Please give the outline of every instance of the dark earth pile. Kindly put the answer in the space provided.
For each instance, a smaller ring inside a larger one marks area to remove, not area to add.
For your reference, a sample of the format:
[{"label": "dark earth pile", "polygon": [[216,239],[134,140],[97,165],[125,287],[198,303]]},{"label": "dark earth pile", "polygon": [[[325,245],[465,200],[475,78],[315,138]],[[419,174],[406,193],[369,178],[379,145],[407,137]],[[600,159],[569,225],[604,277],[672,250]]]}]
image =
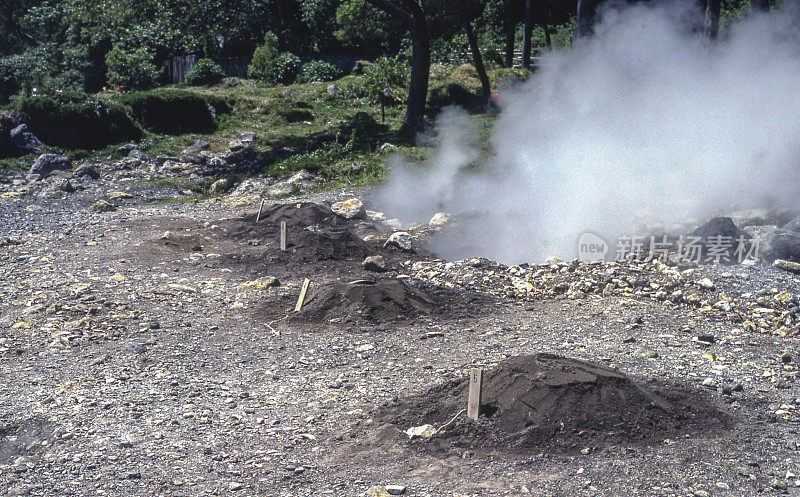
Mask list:
[{"label": "dark earth pile", "polygon": [[410,316],[433,313],[437,305],[422,291],[412,288],[397,279],[387,280],[359,280],[346,283],[339,282],[322,286],[308,298],[297,319],[303,321],[322,322],[334,319],[349,320],[360,318],[379,321],[398,319]]},{"label": "dark earth pile", "polygon": [[475,423],[463,414],[455,415],[466,408],[468,379],[455,380],[433,388],[424,394],[407,399],[382,409],[376,419],[380,425],[389,423],[404,431],[410,427],[429,424],[439,428],[455,417],[455,421],[441,430],[433,439],[437,447],[444,449],[454,446],[482,449],[524,450],[544,446],[558,447],[569,450],[612,444],[632,444],[656,442],[687,432],[723,428],[729,420],[705,403],[698,395],[672,388],[640,385],[622,373],[604,366],[549,354],[511,357],[484,374],[483,396],[480,419]]}]

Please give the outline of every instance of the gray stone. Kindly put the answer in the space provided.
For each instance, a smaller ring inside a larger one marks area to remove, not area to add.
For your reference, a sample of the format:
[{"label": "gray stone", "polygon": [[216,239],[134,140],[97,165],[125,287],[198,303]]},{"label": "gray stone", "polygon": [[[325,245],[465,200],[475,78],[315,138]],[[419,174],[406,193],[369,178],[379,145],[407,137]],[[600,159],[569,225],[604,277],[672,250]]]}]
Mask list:
[{"label": "gray stone", "polygon": [[133,144],[127,144],[122,146],[117,149],[117,152],[120,156],[127,157],[131,151],[137,149],[138,147],[137,145]]},{"label": "gray stone", "polygon": [[85,164],[80,166],[74,171],[73,176],[79,178],[88,177],[92,179],[99,179],[100,175],[98,171],[92,166],[88,164]]},{"label": "gray stone", "polygon": [[757,239],[759,255],[760,258],[768,262],[772,262],[778,259],[782,259],[790,261],[800,261],[800,233],[783,229],[774,229],[763,234]]},{"label": "gray stone", "polygon": [[777,229],[777,225],[764,225],[760,226],[746,226],[742,230],[752,237],[757,238],[766,233],[772,230]]},{"label": "gray stone", "polygon": [[179,160],[178,158],[173,156],[160,155],[155,158],[155,163],[157,167],[161,167],[168,161],[178,162]]},{"label": "gray stone", "polygon": [[29,129],[26,124],[20,124],[20,125],[11,130],[9,135],[13,144],[21,154],[28,154],[39,153],[43,144]]},{"label": "gray stone", "polygon": [[184,154],[193,154],[209,148],[210,144],[204,140],[198,139],[194,144],[188,147],[184,150]]},{"label": "gray stone", "polygon": [[71,160],[64,156],[56,154],[43,154],[37,158],[29,171],[29,174],[39,176],[39,179],[43,179],[56,171],[67,171],[71,169],[72,165]]},{"label": "gray stone", "polygon": [[748,209],[746,210],[742,210],[731,213],[730,217],[736,225],[740,228],[751,226],[760,226],[772,224],[773,217],[767,209]]},{"label": "gray stone", "polygon": [[372,256],[366,257],[363,263],[363,268],[369,271],[380,272],[384,272],[387,268],[385,259],[381,255]]},{"label": "gray stone", "polygon": [[326,90],[329,95],[335,95],[337,92],[337,85],[335,84],[331,84],[327,86]]},{"label": "gray stone", "polygon": [[800,233],[800,217],[797,217],[792,220],[781,227],[785,230],[796,232]]},{"label": "gray stone", "polygon": [[142,161],[145,162],[149,161],[149,157],[144,153],[137,148],[133,148],[128,154],[127,157],[130,158],[134,158]]},{"label": "gray stone", "polygon": [[399,248],[405,251],[412,251],[412,239],[411,235],[407,232],[401,232],[394,232],[385,243],[384,248],[392,246]]},{"label": "gray stone", "polygon": [[362,202],[358,198],[353,198],[348,200],[332,204],[331,209],[334,213],[346,219],[366,219],[366,210]]},{"label": "gray stone", "polygon": [[267,191],[267,196],[277,197],[290,195],[296,193],[306,191],[315,185],[315,177],[305,170],[301,170],[288,179],[271,186]]}]

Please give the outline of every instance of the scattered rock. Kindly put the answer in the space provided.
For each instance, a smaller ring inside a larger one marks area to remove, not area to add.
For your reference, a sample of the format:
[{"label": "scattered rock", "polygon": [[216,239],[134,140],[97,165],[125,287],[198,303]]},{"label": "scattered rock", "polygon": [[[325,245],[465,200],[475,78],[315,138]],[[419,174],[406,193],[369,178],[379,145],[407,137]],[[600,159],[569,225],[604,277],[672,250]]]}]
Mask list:
[{"label": "scattered rock", "polygon": [[779,358],[782,362],[787,364],[792,362],[794,360],[793,359],[792,355],[787,352],[785,352],[781,354]]},{"label": "scattered rock", "polygon": [[245,487],[242,483],[238,482],[230,482],[228,486],[229,491],[237,491],[241,490]]},{"label": "scattered rock", "polygon": [[791,272],[796,274],[800,274],[800,263],[788,261],[782,259],[778,259],[773,262],[774,266],[780,269]]},{"label": "scattered rock", "polygon": [[304,170],[298,172],[288,179],[278,183],[268,188],[267,192],[267,196],[278,197],[286,196],[306,191],[315,185],[315,177],[310,173]]},{"label": "scattered rock", "polygon": [[331,84],[327,86],[326,91],[329,95],[335,95],[337,92],[337,85],[335,84]]},{"label": "scattered rock", "polygon": [[40,180],[45,178],[56,171],[66,171],[70,170],[72,165],[70,159],[64,156],[56,154],[43,154],[37,158],[29,171],[30,175],[38,176]]},{"label": "scattered rock", "polygon": [[88,164],[85,164],[80,166],[74,171],[73,176],[81,178],[87,177],[95,180],[100,178],[100,174],[93,166]]},{"label": "scattered rock", "polygon": [[390,495],[403,495],[406,491],[407,487],[400,485],[387,485],[385,488]]},{"label": "scattered rock", "polygon": [[138,146],[134,144],[127,144],[117,148],[117,153],[122,157],[128,157],[130,152],[138,148]]},{"label": "scattered rock", "polygon": [[17,149],[19,153],[25,155],[39,153],[43,144],[29,129],[26,124],[20,124],[20,125],[11,130],[9,135],[13,144]]},{"label": "scattered rock", "polygon": [[385,272],[387,268],[385,259],[379,255],[374,256],[370,256],[364,259],[363,264],[364,269],[369,271],[380,272]]},{"label": "scattered rock", "polygon": [[148,156],[137,148],[133,148],[128,154],[127,157],[130,158],[136,159],[144,162],[148,162],[150,160]]},{"label": "scattered rock", "polygon": [[401,232],[403,231],[393,233],[384,244],[384,248],[392,246],[399,248],[405,251],[412,251],[412,239],[411,235],[407,232]]},{"label": "scattered rock", "polygon": [[210,186],[209,191],[214,194],[222,193],[228,191],[232,186],[232,181],[228,178],[224,178],[216,181]]},{"label": "scattered rock", "polygon": [[204,150],[208,149],[210,145],[206,140],[198,139],[195,143],[188,147],[184,150],[184,154],[194,154]]},{"label": "scattered rock", "polygon": [[348,200],[334,203],[331,207],[331,210],[338,215],[347,219],[366,219],[366,210],[363,203],[358,198],[353,198]]},{"label": "scattered rock", "polygon": [[380,152],[383,153],[389,153],[394,152],[398,150],[398,147],[390,143],[384,143],[380,148]]},{"label": "scattered rock", "polygon": [[106,212],[116,211],[116,206],[104,200],[99,200],[89,207],[89,211],[101,213]]}]

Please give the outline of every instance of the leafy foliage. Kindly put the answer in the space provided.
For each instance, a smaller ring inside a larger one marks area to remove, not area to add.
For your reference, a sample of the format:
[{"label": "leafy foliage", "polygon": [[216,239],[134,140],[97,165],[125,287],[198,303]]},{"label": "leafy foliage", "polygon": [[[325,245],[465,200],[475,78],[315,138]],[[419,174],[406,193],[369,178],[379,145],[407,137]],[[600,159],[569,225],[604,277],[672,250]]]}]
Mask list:
[{"label": "leafy foliage", "polygon": [[210,59],[206,58],[197,61],[195,65],[190,69],[186,76],[185,80],[188,85],[197,86],[214,86],[221,82],[225,75],[220,66]]},{"label": "leafy foliage", "polygon": [[159,74],[158,70],[152,62],[152,58],[149,52],[144,48],[138,48],[131,50],[124,50],[119,47],[114,47],[106,56],[106,63],[108,67],[108,82],[111,86],[131,90],[141,90],[155,87]]},{"label": "leafy foliage", "polygon": [[366,92],[368,96],[376,101],[382,99],[386,102],[399,102],[403,100],[410,74],[410,69],[407,63],[398,56],[392,58],[388,57],[382,57],[377,59],[371,64],[364,68],[364,83]]},{"label": "leafy foliage", "polygon": [[330,63],[323,61],[312,61],[303,65],[302,69],[297,77],[297,83],[319,82],[332,81],[340,77],[342,72],[338,67]]},{"label": "leafy foliage", "polygon": [[248,69],[248,74],[251,78],[256,79],[269,84],[288,84],[293,83],[301,68],[301,61],[298,57],[288,52],[278,52],[278,37],[269,31],[264,38],[264,43],[255,50]]}]

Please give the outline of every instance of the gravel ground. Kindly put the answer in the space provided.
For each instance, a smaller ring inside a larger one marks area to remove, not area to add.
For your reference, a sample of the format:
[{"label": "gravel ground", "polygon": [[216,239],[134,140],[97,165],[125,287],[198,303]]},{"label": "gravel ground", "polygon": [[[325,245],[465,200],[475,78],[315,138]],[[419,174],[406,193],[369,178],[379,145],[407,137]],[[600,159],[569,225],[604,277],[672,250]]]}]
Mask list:
[{"label": "gravel ground", "polygon": [[[615,495],[736,496],[800,494],[798,439],[800,396],[796,379],[799,351],[791,305],[800,293],[800,278],[768,266],[702,267],[683,272],[655,264],[545,265],[511,269],[482,259],[448,265],[423,251],[407,254],[380,248],[386,233],[366,222],[353,225],[360,235],[377,235],[371,249],[385,256],[390,267],[380,278],[398,278],[435,297],[442,307],[438,312],[384,319],[355,316],[313,321],[287,319],[306,276],[316,289],[321,283],[377,277],[361,268],[361,261],[273,258],[274,240],[255,244],[228,236],[224,223],[248,221],[259,205],[237,206],[222,201],[146,204],[143,199],[186,197],[180,190],[130,185],[99,185],[55,199],[23,194],[0,201],[0,329],[0,495],[148,495],[181,496],[211,495],[272,496],[385,494],[385,485],[401,485],[412,496],[564,495]],[[478,451],[457,447],[442,450],[435,441],[411,441],[373,422],[374,411],[394,399],[419,394],[440,382],[464,377],[470,367],[491,367],[510,356],[547,352],[590,361],[620,370],[643,383],[656,380],[694,391],[733,420],[729,426],[651,443],[588,444],[580,450]],[[88,206],[120,189],[131,194],[115,212],[91,213]],[[329,202],[354,195],[343,191],[291,199]],[[166,231],[191,243],[165,246]],[[598,286],[610,269],[618,283]],[[281,285],[268,288],[265,277],[276,277]],[[424,243],[425,229],[419,229],[417,242]]]}]

